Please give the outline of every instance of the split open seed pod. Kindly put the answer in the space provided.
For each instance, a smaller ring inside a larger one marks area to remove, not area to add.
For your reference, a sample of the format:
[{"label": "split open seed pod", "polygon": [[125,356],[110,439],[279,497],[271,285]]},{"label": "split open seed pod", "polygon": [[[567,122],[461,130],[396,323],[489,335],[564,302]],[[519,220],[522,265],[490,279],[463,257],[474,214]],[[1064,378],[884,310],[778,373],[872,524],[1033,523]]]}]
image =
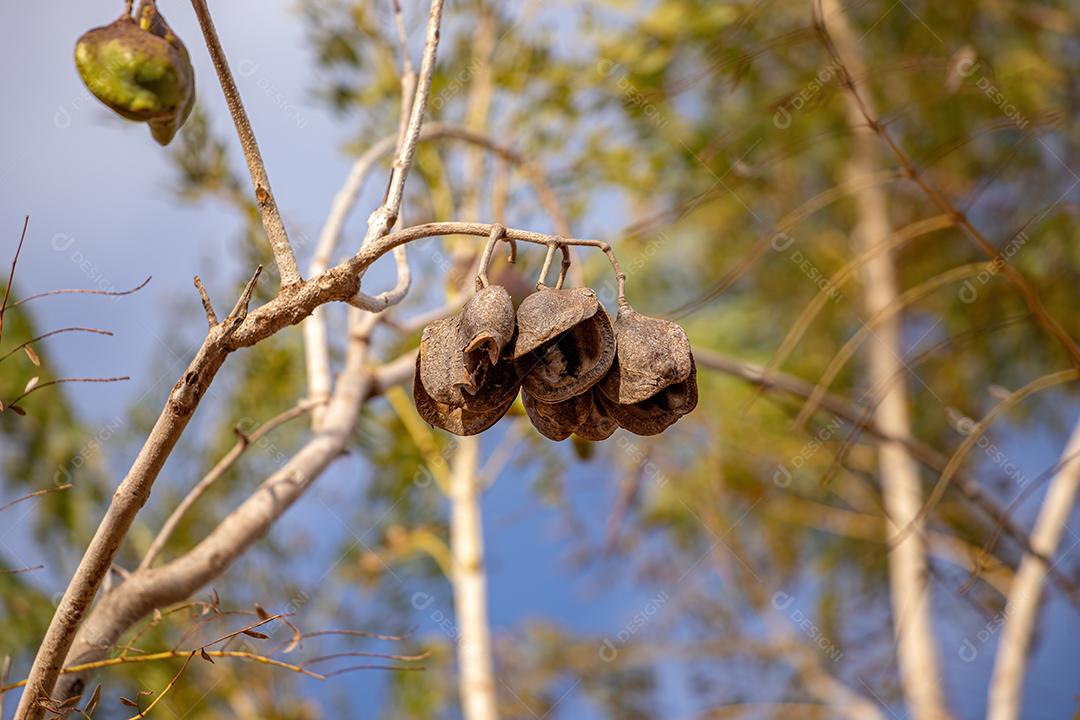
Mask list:
[{"label": "split open seed pod", "polygon": [[[458,407],[468,400],[482,402],[482,391],[488,385],[492,389],[505,386],[507,377],[515,375],[511,363],[498,363],[502,351],[513,336],[514,324],[514,312],[510,297],[503,287],[489,286],[478,291],[456,315],[436,321],[424,329],[420,345],[421,376],[425,389],[436,402]],[[501,404],[501,396],[495,404]]]},{"label": "split open seed pod", "polygon": [[552,441],[562,441],[572,434],[588,419],[593,401],[589,392],[557,403],[543,403],[526,391],[522,391],[523,404],[527,414],[534,427],[543,435]]},{"label": "split open seed pod", "polygon": [[677,323],[643,315],[624,304],[620,308],[613,324],[617,343],[617,355],[611,371],[600,382],[599,389],[610,400],[621,405],[630,405],[644,401],[671,385],[685,381],[690,374],[693,366],[690,344],[685,332]]},{"label": "split open seed pod", "polygon": [[490,285],[476,292],[457,315],[434,322],[423,330],[418,356],[414,392],[418,411],[429,423],[459,435],[472,435],[490,427],[510,408],[520,387],[520,379],[514,362],[501,360],[502,352],[514,335],[514,313],[512,303],[505,289]]},{"label": "split open seed pod", "polygon": [[517,313],[518,333],[509,351],[511,358],[517,361],[523,380],[523,388],[537,400],[548,403],[558,403],[583,393],[603,378],[610,368],[615,357],[615,337],[609,320],[594,292],[588,288],[562,289],[542,288],[522,301]]},{"label": "split open seed pod", "polygon": [[575,435],[586,440],[596,442],[608,439],[618,427],[617,423],[610,415],[600,399],[598,390],[594,386],[586,395],[589,402],[589,413],[585,420],[575,429]]},{"label": "split open seed pod", "polygon": [[558,403],[545,403],[538,400],[527,392],[522,393],[524,407],[531,422],[542,435],[554,441],[561,441],[573,434],[590,441],[602,441],[611,436],[618,427],[617,423],[611,418],[595,396],[595,389],[590,389],[584,393]]},{"label": "split open seed pod", "polygon": [[477,434],[489,428],[505,415],[514,401],[516,392],[505,395],[501,404],[480,408],[471,404],[456,406],[436,402],[426,390],[421,378],[421,359],[418,354],[413,388],[415,405],[420,416],[428,423],[459,436],[468,436]]},{"label": "split open seed pod", "polygon": [[698,390],[696,380],[696,368],[691,355],[689,373],[684,380],[668,386],[644,400],[636,403],[628,404],[617,403],[598,390],[595,394],[606,412],[619,426],[635,434],[646,436],[659,434],[695,408],[698,401]]},{"label": "split open seed pod", "polygon": [[151,2],[143,0],[138,9],[137,20],[125,15],[109,25],[90,30],[78,39],[75,50],[75,59],[78,72],[89,90],[108,107],[126,119],[149,123],[154,140],[166,146],[189,116],[195,100],[194,74],[186,48]]}]

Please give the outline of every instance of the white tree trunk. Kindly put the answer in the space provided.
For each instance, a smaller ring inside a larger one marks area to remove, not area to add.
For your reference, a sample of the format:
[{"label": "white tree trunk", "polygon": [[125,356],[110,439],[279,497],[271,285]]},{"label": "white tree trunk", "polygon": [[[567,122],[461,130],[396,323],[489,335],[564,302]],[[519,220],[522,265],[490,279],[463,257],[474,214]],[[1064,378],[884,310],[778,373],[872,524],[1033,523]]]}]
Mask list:
[{"label": "white tree trunk", "polygon": [[476,437],[460,438],[453,466],[451,496],[451,546],[453,557],[453,589],[458,632],[459,691],[466,720],[498,720],[490,634],[487,612],[487,597],[481,514],[479,506],[478,469],[479,442]]},{"label": "white tree trunk", "polygon": [[[890,542],[902,532],[903,538],[888,555],[892,609],[902,689],[912,717],[918,720],[934,720],[949,717],[940,684],[940,673],[931,614],[932,608],[922,522],[910,528],[920,510],[922,498],[918,465],[902,443],[888,440],[880,442],[878,459],[884,506],[890,522]],[[881,396],[874,419],[888,438],[911,437],[907,387],[899,318],[892,316],[881,325],[866,345],[867,380]],[[885,194],[879,185],[862,187],[855,195],[859,220],[853,238],[858,253],[888,241],[892,234]],[[863,308],[869,317],[890,305],[898,295],[892,252],[881,252],[868,261],[863,270]],[[868,127],[854,97],[845,95],[849,125],[854,135],[854,147],[848,170],[852,178],[869,176],[879,170],[878,140]],[[867,76],[858,43],[837,0],[823,0],[823,16],[841,57],[854,83]]]},{"label": "white tree trunk", "polygon": [[[1036,623],[1044,583],[1049,567],[1043,559],[1027,553],[1022,560],[1016,575],[1003,613],[1005,618],[990,685],[988,715],[989,720],[1013,720],[1019,717],[1023,687],[1032,635]],[[1032,548],[1044,557],[1053,557],[1075,504],[1080,483],[1080,421],[1078,421],[1060,460],[1060,467],[1051,481],[1031,536]]]}]

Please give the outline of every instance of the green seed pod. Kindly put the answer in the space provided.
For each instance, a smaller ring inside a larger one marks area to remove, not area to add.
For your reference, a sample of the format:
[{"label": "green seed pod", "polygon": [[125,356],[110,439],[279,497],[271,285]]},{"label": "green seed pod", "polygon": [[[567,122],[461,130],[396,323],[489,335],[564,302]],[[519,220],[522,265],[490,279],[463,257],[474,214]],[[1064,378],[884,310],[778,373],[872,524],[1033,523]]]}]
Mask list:
[{"label": "green seed pod", "polygon": [[535,399],[548,403],[557,403],[582,394],[603,378],[610,368],[616,355],[615,337],[609,320],[592,290],[588,288],[562,289],[544,288],[524,299],[517,312],[518,334],[509,353],[518,364],[524,387]]},{"label": "green seed pod", "polygon": [[150,1],[144,0],[139,6],[138,21],[125,16],[106,26],[92,29],[78,39],[75,50],[75,59],[78,72],[89,90],[108,107],[126,119],[148,123],[155,140],[164,146],[169,143],[190,114],[195,99],[194,74],[186,48]]}]

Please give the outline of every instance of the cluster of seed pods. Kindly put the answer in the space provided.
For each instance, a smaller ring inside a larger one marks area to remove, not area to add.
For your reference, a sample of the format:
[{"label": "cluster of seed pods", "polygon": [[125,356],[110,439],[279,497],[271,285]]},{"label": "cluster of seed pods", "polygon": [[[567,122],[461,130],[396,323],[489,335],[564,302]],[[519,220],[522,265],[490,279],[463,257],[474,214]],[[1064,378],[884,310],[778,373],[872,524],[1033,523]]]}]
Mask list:
[{"label": "cluster of seed pods", "polygon": [[[485,267],[502,228],[496,225],[482,259],[476,293],[456,315],[432,323],[423,330],[414,381],[414,396],[418,412],[429,423],[457,435],[473,435],[488,429],[510,409],[520,390],[526,414],[539,433],[558,442],[573,434],[590,441],[604,441],[619,427],[640,435],[658,435],[697,405],[696,371],[688,337],[676,323],[639,314],[626,302],[621,290],[617,315],[612,322],[593,289],[583,288],[562,289],[566,260],[557,287],[545,287],[542,277],[536,292],[525,298],[515,312],[509,293],[502,287],[488,284]],[[551,245],[542,275],[546,273],[555,244]]]},{"label": "cluster of seed pods", "polygon": [[76,43],[75,54],[76,67],[87,88],[105,105],[128,120],[147,123],[155,140],[162,145],[168,145],[189,116],[195,101],[194,72],[185,46],[158,11],[154,0],[141,0],[134,18],[125,11],[120,18],[106,26],[95,28],[82,35]]}]

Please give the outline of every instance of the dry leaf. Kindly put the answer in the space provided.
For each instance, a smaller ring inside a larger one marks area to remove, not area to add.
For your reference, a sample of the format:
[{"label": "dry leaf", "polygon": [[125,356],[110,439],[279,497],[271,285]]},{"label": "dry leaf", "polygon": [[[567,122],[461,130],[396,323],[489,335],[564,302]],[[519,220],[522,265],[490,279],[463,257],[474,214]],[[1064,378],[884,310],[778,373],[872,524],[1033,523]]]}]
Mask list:
[{"label": "dry leaf", "polygon": [[29,346],[24,346],[23,349],[25,353],[31,362],[36,366],[40,367],[41,363],[40,359],[34,350]]},{"label": "dry leaf", "polygon": [[30,392],[39,384],[40,378],[39,376],[34,376],[29,380],[24,388],[23,393],[24,395]]}]

